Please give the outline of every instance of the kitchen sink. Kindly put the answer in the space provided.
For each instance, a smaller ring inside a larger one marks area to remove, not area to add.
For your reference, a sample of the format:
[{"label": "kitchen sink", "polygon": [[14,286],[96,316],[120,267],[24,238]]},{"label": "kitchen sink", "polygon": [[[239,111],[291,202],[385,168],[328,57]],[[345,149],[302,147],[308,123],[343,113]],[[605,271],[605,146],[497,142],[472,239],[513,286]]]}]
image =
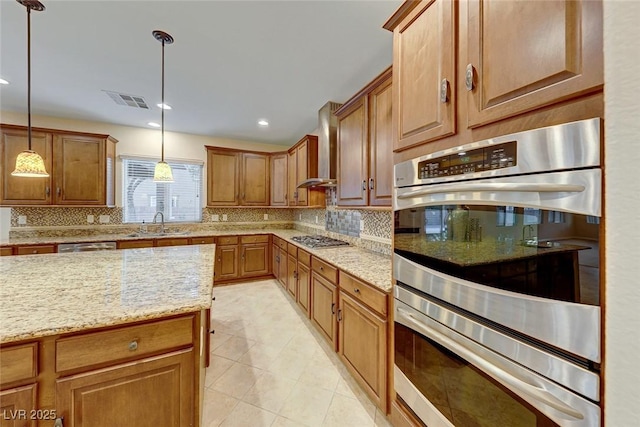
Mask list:
[{"label": "kitchen sink", "polygon": [[521,242],[523,246],[542,248],[548,248],[559,247],[560,245],[559,243],[551,241],[545,240],[526,240]]}]

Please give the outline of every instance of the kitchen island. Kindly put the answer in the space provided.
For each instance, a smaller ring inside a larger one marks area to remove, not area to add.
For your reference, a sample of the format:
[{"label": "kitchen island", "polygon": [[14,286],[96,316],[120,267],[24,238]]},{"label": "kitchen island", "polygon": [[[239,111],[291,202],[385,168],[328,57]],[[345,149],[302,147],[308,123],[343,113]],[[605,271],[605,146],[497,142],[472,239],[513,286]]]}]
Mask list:
[{"label": "kitchen island", "polygon": [[64,425],[85,426],[129,425],[146,426],[184,426],[199,425],[201,395],[203,388],[206,329],[205,311],[211,307],[215,245],[196,245],[47,255],[3,257],[0,261],[0,346],[0,381],[3,419],[25,419],[32,422],[29,426],[52,425],[54,419],[63,418]]}]

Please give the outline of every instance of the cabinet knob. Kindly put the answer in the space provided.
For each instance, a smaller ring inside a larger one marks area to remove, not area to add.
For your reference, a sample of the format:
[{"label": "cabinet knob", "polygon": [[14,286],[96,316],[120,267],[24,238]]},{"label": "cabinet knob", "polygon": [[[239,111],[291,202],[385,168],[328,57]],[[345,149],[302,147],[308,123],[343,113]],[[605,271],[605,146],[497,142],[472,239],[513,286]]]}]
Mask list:
[{"label": "cabinet knob", "polygon": [[474,89],[475,85],[475,73],[476,75],[475,69],[472,64],[468,64],[466,69],[465,80],[465,85],[467,90],[470,91]]},{"label": "cabinet knob", "polygon": [[130,351],[136,351],[138,347],[138,342],[135,340],[134,340],[129,343],[128,347]]},{"label": "cabinet knob", "polygon": [[323,266],[320,266],[320,270],[323,271]]},{"label": "cabinet knob", "polygon": [[440,102],[443,103],[447,103],[449,100],[449,83],[447,79],[443,79],[441,82],[440,87]]},{"label": "cabinet knob", "polygon": [[38,252],[38,250],[33,250],[32,252],[33,254],[37,254]]},{"label": "cabinet knob", "polygon": [[60,418],[56,418],[54,423],[54,427],[64,427],[63,424],[63,419],[62,417]]},{"label": "cabinet knob", "polygon": [[333,316],[335,313],[335,303],[332,303],[331,306],[331,312]]},{"label": "cabinet knob", "polygon": [[360,293],[360,292],[359,288],[354,288],[354,292],[356,293]]}]

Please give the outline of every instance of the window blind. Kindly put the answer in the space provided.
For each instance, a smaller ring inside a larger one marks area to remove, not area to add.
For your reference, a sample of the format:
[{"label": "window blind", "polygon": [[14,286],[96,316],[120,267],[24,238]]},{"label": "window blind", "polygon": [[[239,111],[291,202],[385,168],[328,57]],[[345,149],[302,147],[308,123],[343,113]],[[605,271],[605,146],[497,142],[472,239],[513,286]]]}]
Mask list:
[{"label": "window blind", "polygon": [[152,222],[154,215],[159,211],[163,213],[165,222],[201,222],[202,212],[201,204],[203,166],[198,164],[167,161],[173,170],[174,183],[157,183],[153,181],[154,170],[157,161],[153,160],[129,158],[123,158],[123,191],[123,223],[131,223]]}]

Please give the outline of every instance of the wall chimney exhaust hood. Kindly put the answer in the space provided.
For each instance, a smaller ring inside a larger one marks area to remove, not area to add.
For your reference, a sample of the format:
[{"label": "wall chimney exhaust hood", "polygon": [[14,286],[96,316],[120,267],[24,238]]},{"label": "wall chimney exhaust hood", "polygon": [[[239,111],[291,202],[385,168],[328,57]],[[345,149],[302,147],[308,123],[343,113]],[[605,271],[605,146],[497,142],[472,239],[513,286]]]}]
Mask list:
[{"label": "wall chimney exhaust hood", "polygon": [[319,110],[318,117],[318,127],[312,134],[318,136],[318,177],[312,177],[303,181],[298,184],[298,188],[331,187],[336,186],[337,158],[337,118],[333,113],[343,104],[329,101]]}]

